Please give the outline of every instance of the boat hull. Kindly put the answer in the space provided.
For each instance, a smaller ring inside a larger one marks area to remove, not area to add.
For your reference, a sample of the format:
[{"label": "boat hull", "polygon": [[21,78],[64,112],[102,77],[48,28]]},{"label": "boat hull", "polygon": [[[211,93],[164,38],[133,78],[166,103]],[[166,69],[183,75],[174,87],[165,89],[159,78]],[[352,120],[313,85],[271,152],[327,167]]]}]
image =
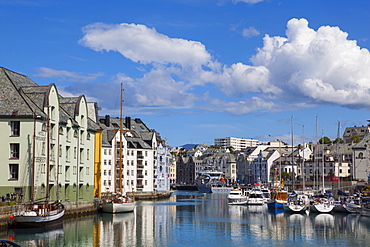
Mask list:
[{"label": "boat hull", "polygon": [[267,204],[268,208],[273,209],[284,209],[284,203],[285,205],[286,201],[275,200],[271,200],[267,202]]},{"label": "boat hull", "polygon": [[262,198],[250,198],[247,200],[247,204],[250,205],[264,205],[265,203],[264,199]]},{"label": "boat hull", "polygon": [[285,203],[283,207],[286,212],[295,213],[304,213],[308,210],[308,206],[306,205],[301,205],[291,204],[287,203],[286,205]]},{"label": "boat hull", "polygon": [[329,204],[323,203],[321,204],[314,204],[310,206],[310,212],[315,213],[331,213],[333,211],[334,207],[334,205],[333,204]]},{"label": "boat hull", "polygon": [[339,213],[359,213],[359,210],[361,209],[361,205],[351,204],[343,203],[345,204],[337,203],[336,203],[334,208],[333,211]]},{"label": "boat hull", "polygon": [[39,227],[52,226],[55,224],[60,224],[65,212],[64,208],[63,210],[59,212],[52,215],[42,216],[43,215],[30,214],[33,212],[25,212],[27,213],[22,215],[16,216],[14,216],[14,219],[9,223],[9,227],[12,228],[22,228]]},{"label": "boat hull", "polygon": [[129,202],[125,203],[104,203],[102,206],[102,211],[106,213],[123,213],[130,212],[134,211],[135,207],[135,202]]}]

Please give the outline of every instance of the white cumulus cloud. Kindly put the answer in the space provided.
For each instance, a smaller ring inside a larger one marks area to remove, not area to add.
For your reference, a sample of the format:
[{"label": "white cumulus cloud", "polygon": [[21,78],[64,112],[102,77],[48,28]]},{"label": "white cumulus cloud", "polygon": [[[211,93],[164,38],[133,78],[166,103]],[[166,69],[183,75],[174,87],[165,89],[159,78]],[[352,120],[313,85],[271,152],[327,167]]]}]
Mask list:
[{"label": "white cumulus cloud", "polygon": [[153,63],[158,63],[165,64],[170,63],[179,64],[183,66],[197,66],[206,64],[210,59],[210,55],[206,50],[204,45],[199,42],[176,38],[171,38],[165,35],[159,33],[153,28],[149,28],[143,25],[122,23],[122,24],[111,25],[101,23],[97,23],[86,26],[83,30],[84,36],[79,43],[96,51],[117,51],[130,60],[144,64]]},{"label": "white cumulus cloud", "polygon": [[366,99],[369,97],[370,87],[370,54],[367,49],[361,48],[357,45],[356,41],[348,40],[348,33],[341,31],[338,27],[322,26],[316,31],[308,27],[308,21],[305,19],[293,19],[288,22],[286,33],[287,37],[271,37],[266,35],[264,39],[264,45],[252,59],[254,66],[263,66],[270,72],[270,84],[281,89],[276,92],[276,97],[283,101],[299,102],[301,101],[324,104],[336,104],[348,107],[359,106],[368,108],[370,105]]},{"label": "white cumulus cloud", "polygon": [[[229,66],[215,60],[201,42],[169,37],[143,25],[125,23],[114,25],[98,23],[87,26],[83,29],[84,35],[79,43],[96,51],[115,51],[134,62],[147,65],[148,71],[144,70],[141,78],[126,78],[126,88],[130,91],[129,102],[136,107],[161,109],[165,108],[176,109],[196,109],[210,111],[225,111],[237,114],[244,114],[250,112],[267,111],[271,112],[289,109],[296,109],[324,105],[339,105],[350,108],[370,108],[369,98],[370,88],[370,55],[368,50],[358,46],[355,40],[348,40],[348,34],[337,27],[323,26],[315,30],[309,27],[307,19],[292,19],[287,23],[286,36],[264,36],[263,45],[251,59],[251,64],[236,63]],[[244,32],[246,36],[255,35],[258,31],[251,28]]]}]

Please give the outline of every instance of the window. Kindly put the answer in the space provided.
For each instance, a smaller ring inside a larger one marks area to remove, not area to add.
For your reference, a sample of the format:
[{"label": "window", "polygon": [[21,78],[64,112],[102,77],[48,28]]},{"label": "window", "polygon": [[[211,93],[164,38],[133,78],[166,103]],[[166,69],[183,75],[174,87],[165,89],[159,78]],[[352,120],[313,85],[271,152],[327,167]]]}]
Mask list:
[{"label": "window", "polygon": [[82,147],[80,150],[80,162],[81,164],[84,163],[84,158],[85,160],[84,154],[84,150]]},{"label": "window", "polygon": [[69,127],[67,127],[67,141],[70,142],[70,137],[71,133],[70,135],[71,131],[71,128]]},{"label": "window", "polygon": [[40,165],[41,167],[41,173],[44,174],[46,173],[46,164],[42,164]]},{"label": "window", "polygon": [[10,158],[13,159],[19,159],[19,144],[17,143],[13,143],[11,144],[10,145]]},{"label": "window", "polygon": [[88,148],[87,150],[86,153],[87,151],[86,156],[87,156],[86,159],[89,160],[90,158],[90,150]]},{"label": "window", "polygon": [[87,140],[91,140],[91,137],[89,132],[87,135]]},{"label": "window", "polygon": [[70,160],[70,146],[67,146],[66,149],[66,161],[69,162]]},{"label": "window", "polygon": [[18,173],[19,165],[17,164],[9,164],[9,168],[10,180],[18,180]]},{"label": "window", "polygon": [[11,121],[11,136],[19,136],[20,134],[20,121]]}]

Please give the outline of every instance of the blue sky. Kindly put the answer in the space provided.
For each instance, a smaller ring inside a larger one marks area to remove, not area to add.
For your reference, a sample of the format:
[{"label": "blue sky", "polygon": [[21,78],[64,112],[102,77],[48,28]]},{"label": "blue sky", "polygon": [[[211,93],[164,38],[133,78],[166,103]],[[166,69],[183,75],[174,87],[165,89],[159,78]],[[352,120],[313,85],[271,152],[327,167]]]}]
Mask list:
[{"label": "blue sky", "polygon": [[272,141],[278,139],[291,143],[291,133],[293,129],[295,143],[314,140],[325,135],[334,140],[337,136],[340,121],[340,136],[346,127],[366,125],[369,118],[370,100],[370,14],[370,1],[316,0],[307,1],[293,0],[164,0],[107,1],[0,0],[0,20],[2,24],[0,43],[0,66],[28,76],[40,85],[55,83],[61,95],[66,96],[86,95],[90,102],[97,102],[102,109],[98,115],[119,116],[119,85],[124,82],[124,115],[142,119],[149,128],[156,129],[173,147],[189,143],[213,144],[214,138],[227,137],[252,138],[261,141]]}]

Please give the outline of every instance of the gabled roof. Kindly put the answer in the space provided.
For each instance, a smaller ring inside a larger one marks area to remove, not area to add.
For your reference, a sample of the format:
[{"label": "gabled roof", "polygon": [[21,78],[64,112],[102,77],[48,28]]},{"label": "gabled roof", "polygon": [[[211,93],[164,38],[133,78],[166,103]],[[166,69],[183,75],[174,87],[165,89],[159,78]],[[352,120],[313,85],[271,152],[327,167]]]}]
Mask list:
[{"label": "gabled roof", "polygon": [[[35,114],[39,116],[45,117],[44,106],[48,106],[47,97],[46,97],[54,84],[50,84],[47,86],[40,86],[38,85],[28,77],[0,67],[0,116],[7,117],[11,116],[24,117],[33,117]],[[75,98],[65,98],[59,95],[59,111],[60,115],[59,117],[61,124],[66,123],[68,119],[72,120],[73,124],[77,125],[77,122],[75,121],[73,112],[70,108],[75,108],[77,102]],[[95,130],[101,128],[90,119],[88,122],[88,128]]]}]

